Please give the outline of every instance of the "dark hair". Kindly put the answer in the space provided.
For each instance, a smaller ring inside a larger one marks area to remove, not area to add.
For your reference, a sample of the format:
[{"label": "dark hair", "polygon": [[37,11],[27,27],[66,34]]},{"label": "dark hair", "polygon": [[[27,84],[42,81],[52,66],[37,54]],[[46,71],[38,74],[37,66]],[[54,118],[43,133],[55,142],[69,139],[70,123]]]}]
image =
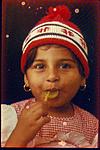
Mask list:
[{"label": "dark hair", "polygon": [[33,63],[36,56],[37,51],[37,47],[33,48],[29,51],[29,52],[27,56],[26,63],[24,67],[24,72],[25,74],[27,70],[32,64]]},{"label": "dark hair", "polygon": [[79,71],[79,72],[83,78],[84,76],[85,78],[85,74],[84,69],[82,64],[78,58],[72,51],[71,49],[67,48],[70,52],[72,54],[72,58],[76,61]]},{"label": "dark hair", "polygon": [[[36,48],[32,48],[29,52],[27,56],[26,63],[24,68],[24,72],[25,74],[27,70],[32,64],[33,63],[37,53],[37,48],[39,47],[34,47]],[[73,58],[76,62],[78,66],[79,71],[82,77],[85,77],[84,69],[80,61],[77,57],[71,50],[72,49],[67,48],[71,53]],[[64,47],[64,46],[63,45],[63,47]]]}]

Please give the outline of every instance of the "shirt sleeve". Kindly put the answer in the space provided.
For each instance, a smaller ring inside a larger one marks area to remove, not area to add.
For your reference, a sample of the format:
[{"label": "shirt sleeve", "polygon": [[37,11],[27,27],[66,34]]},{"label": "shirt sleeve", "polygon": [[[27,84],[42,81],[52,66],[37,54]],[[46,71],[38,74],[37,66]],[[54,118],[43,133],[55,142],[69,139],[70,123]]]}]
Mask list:
[{"label": "shirt sleeve", "polygon": [[18,119],[17,118],[17,114],[13,106],[4,104],[1,104],[1,146],[3,147],[11,134],[15,127],[17,123]]}]

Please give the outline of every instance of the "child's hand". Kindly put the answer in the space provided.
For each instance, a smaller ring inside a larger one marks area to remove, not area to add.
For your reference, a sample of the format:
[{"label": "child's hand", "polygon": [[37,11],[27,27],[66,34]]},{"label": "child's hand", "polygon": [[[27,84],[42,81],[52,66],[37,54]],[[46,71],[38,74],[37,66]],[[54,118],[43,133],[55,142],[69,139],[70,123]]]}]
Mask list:
[{"label": "child's hand", "polygon": [[[51,118],[47,117],[47,113],[48,115],[45,104],[43,104],[39,102],[36,103],[28,102],[25,106],[23,110],[22,111],[21,115],[18,120],[18,122],[15,129],[12,133],[8,141],[7,142],[6,146],[18,146],[16,147],[21,146],[26,146],[30,140],[31,141],[33,139],[42,126],[50,121],[50,119]],[[26,108],[30,107],[29,108],[29,109]]]}]

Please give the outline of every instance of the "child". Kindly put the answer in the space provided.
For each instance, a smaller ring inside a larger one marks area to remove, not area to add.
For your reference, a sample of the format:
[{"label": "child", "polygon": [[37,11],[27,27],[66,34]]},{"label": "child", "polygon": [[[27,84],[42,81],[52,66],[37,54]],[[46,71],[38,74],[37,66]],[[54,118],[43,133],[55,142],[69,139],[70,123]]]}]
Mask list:
[{"label": "child", "polygon": [[9,105],[2,104],[2,110],[1,108],[2,116],[2,146],[5,147],[70,147],[97,147],[98,131],[98,120],[91,114],[75,105],[71,102],[74,97],[78,91],[80,89],[84,90],[86,87],[86,80],[89,74],[88,56],[88,52],[86,43],[79,28],[69,20],[71,16],[69,9],[63,5],[55,8],[50,7],[47,16],[43,17],[37,24],[29,33],[24,42],[22,48],[23,52],[21,60],[21,69],[24,74],[24,81],[25,83],[24,88],[26,92],[31,91],[34,98],[26,100]]}]

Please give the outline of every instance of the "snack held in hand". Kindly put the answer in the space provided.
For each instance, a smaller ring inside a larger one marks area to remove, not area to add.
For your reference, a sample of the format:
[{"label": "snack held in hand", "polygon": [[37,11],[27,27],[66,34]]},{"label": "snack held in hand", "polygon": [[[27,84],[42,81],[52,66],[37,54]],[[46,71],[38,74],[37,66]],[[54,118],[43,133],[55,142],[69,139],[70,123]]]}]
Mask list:
[{"label": "snack held in hand", "polygon": [[53,99],[57,97],[59,93],[57,89],[56,91],[48,91],[44,93],[45,97],[44,101],[46,101],[50,99]]}]

